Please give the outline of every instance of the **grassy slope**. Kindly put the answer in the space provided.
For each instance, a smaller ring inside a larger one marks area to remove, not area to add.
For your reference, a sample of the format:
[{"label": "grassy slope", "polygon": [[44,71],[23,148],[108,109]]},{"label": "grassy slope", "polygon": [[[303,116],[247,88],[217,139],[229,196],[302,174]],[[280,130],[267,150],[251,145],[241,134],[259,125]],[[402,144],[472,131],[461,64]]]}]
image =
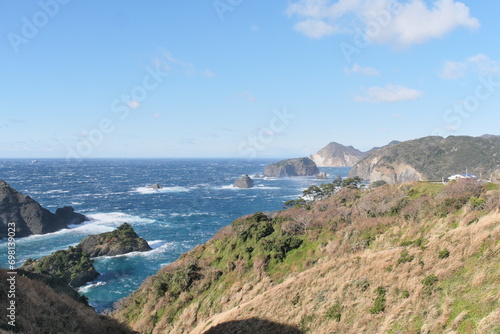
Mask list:
[{"label": "grassy slope", "polygon": [[500,333],[499,282],[500,278],[499,251],[500,215],[499,211],[500,193],[496,186],[486,188],[467,183],[452,184],[448,186],[415,183],[396,186],[387,186],[368,191],[344,189],[327,200],[314,203],[308,208],[294,208],[267,216],[260,214],[243,217],[220,231],[211,241],[197,247],[147,280],[134,294],[124,301],[114,316],[142,333],[202,333],[212,327],[237,320],[258,319],[289,325],[304,333]]}]

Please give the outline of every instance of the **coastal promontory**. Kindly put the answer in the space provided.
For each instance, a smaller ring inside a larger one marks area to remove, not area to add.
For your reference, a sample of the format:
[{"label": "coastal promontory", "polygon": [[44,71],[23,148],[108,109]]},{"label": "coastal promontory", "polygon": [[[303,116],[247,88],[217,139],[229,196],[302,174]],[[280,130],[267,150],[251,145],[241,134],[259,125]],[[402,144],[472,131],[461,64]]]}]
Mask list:
[{"label": "coastal promontory", "polygon": [[73,208],[69,206],[57,209],[55,214],[44,208],[37,202],[30,197],[23,194],[10,187],[5,181],[0,180],[0,238],[5,238],[8,234],[8,228],[13,228],[15,231],[15,236],[19,238],[35,234],[42,234],[54,232],[68,227],[69,224],[78,224],[88,220],[84,215],[74,212]]},{"label": "coastal promontory", "polygon": [[388,183],[401,183],[415,181],[435,180],[439,181],[455,174],[472,173],[481,178],[488,179],[493,176],[500,163],[500,138],[495,136],[472,137],[466,136],[450,136],[446,138],[435,136],[421,138],[407,141],[384,147],[374,151],[354,166],[349,173],[349,177],[358,176],[366,180],[375,181],[382,180]]},{"label": "coastal promontory", "polygon": [[303,157],[305,158],[299,158],[283,160],[269,165],[265,167],[264,172],[264,176],[269,177],[283,177],[306,176],[317,176],[320,172],[313,160],[309,158]]}]

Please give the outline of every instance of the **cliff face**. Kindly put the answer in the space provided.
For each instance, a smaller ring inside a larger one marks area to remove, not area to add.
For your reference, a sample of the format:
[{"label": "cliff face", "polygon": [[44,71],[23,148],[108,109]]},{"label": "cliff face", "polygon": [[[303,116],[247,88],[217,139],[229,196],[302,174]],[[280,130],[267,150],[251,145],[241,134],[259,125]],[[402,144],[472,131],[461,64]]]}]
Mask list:
[{"label": "cliff face", "polygon": [[372,181],[383,180],[389,183],[399,183],[422,180],[439,180],[458,173],[464,173],[467,167],[469,172],[488,179],[500,163],[500,138],[494,136],[485,138],[460,136],[451,136],[446,138],[436,137],[426,137],[385,147],[373,152],[354,166],[349,173],[349,177],[358,176],[364,179]]},{"label": "cliff face", "polygon": [[420,183],[384,186],[371,190],[344,188],[325,200],[310,203],[307,208],[299,206],[271,214],[258,213],[240,218],[217,233],[212,240],[195,248],[145,281],[137,291],[121,302],[113,316],[141,333],[259,333],[258,328],[266,328],[266,333],[394,333],[404,331],[411,333],[493,333],[499,327],[500,302],[497,278],[500,274],[498,264],[500,228],[500,193],[497,186],[490,184],[486,186],[473,182],[459,182],[446,185]]},{"label": "cliff face", "polygon": [[57,231],[61,229],[66,228],[68,224],[77,224],[82,222],[88,220],[85,216],[75,213],[72,207],[66,207],[57,209],[56,214],[51,213],[49,210],[45,209],[38,203],[30,197],[26,196],[12,188],[4,181],[0,179],[0,238],[6,237],[8,233],[8,223],[15,223],[16,237],[24,237],[33,234],[43,234]]},{"label": "cliff face", "polygon": [[332,142],[320,150],[315,154],[311,155],[311,159],[315,162],[317,166],[322,167],[351,167],[361,160],[365,155],[364,153],[358,150],[351,146],[346,146],[333,142]]},{"label": "cliff face", "polygon": [[[0,307],[5,313],[0,323],[0,333],[66,333],[83,334],[98,333],[121,334],[134,333],[125,326],[106,316],[96,314],[92,308],[83,304],[64,294],[58,293],[40,281],[17,275],[15,280],[16,284],[15,298],[9,299],[7,294],[11,285],[7,279],[11,278],[5,269],[0,269]],[[5,317],[8,307],[10,307],[9,300],[15,300],[16,314],[14,327],[5,323],[11,319]]]},{"label": "cliff face", "polygon": [[138,236],[131,226],[125,222],[114,231],[97,235],[91,235],[82,240],[77,246],[77,248],[81,248],[83,252],[87,254],[91,257],[106,256],[113,256],[137,251],[141,252],[144,251],[148,251],[152,249],[149,245],[146,240]]},{"label": "cliff face", "polygon": [[307,158],[298,158],[292,159],[283,160],[273,164],[266,166],[264,170],[264,176],[269,177],[282,177],[305,176],[315,176],[319,174],[319,170],[316,165],[311,159]]}]

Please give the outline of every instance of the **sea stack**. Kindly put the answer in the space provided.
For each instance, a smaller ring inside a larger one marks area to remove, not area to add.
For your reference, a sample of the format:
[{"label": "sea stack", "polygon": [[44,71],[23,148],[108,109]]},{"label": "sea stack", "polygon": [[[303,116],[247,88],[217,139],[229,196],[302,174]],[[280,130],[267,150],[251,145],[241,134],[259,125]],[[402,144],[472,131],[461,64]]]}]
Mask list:
[{"label": "sea stack", "polygon": [[234,186],[240,188],[252,188],[254,185],[254,183],[252,179],[246,174],[242,177],[243,178],[238,179],[234,182]]},{"label": "sea stack", "polygon": [[152,249],[149,245],[146,240],[138,236],[130,224],[124,223],[115,230],[111,232],[102,233],[97,235],[91,235],[82,240],[76,247],[82,249],[84,253],[88,254],[90,257],[109,256],[114,256],[134,252],[141,252],[148,251]]},{"label": "sea stack", "polygon": [[269,177],[282,177],[305,176],[317,176],[320,172],[313,160],[309,158],[297,158],[295,159],[289,159],[280,161],[276,163],[271,164],[265,167],[264,172],[264,176]]}]

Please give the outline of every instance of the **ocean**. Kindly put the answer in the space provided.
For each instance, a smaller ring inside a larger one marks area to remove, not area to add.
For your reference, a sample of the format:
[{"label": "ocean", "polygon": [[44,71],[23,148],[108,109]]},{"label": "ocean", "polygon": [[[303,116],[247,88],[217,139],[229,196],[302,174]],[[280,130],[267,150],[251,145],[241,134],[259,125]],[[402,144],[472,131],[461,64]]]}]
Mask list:
[{"label": "ocean", "polygon": [[[310,177],[254,179],[255,187],[250,189],[239,189],[232,186],[233,182],[244,174],[252,175],[263,172],[264,166],[278,160],[210,159],[112,159],[78,160],[41,159],[37,161],[21,159],[0,160],[0,177],[15,189],[31,197],[53,212],[59,207],[70,205],[78,212],[90,217],[91,221],[53,233],[17,239],[17,265],[21,266],[27,258],[38,258],[79,243],[87,235],[108,232],[125,222],[129,222],[138,234],[149,242],[153,250],[141,253],[137,252],[118,256],[96,258],[94,265],[101,275],[93,282],[79,288],[79,292],[89,298],[89,303],[99,312],[112,308],[114,303],[134,291],[145,278],[156,273],[160,268],[174,261],[183,253],[208,240],[221,228],[229,224],[238,217],[258,211],[273,211],[282,209],[285,201],[296,198],[309,186],[326,182]],[[345,177],[350,168],[319,168],[327,173],[330,181],[338,175]],[[7,268],[7,246],[5,240],[0,240],[0,266]],[[147,187],[158,182],[164,189],[156,190]]]}]

